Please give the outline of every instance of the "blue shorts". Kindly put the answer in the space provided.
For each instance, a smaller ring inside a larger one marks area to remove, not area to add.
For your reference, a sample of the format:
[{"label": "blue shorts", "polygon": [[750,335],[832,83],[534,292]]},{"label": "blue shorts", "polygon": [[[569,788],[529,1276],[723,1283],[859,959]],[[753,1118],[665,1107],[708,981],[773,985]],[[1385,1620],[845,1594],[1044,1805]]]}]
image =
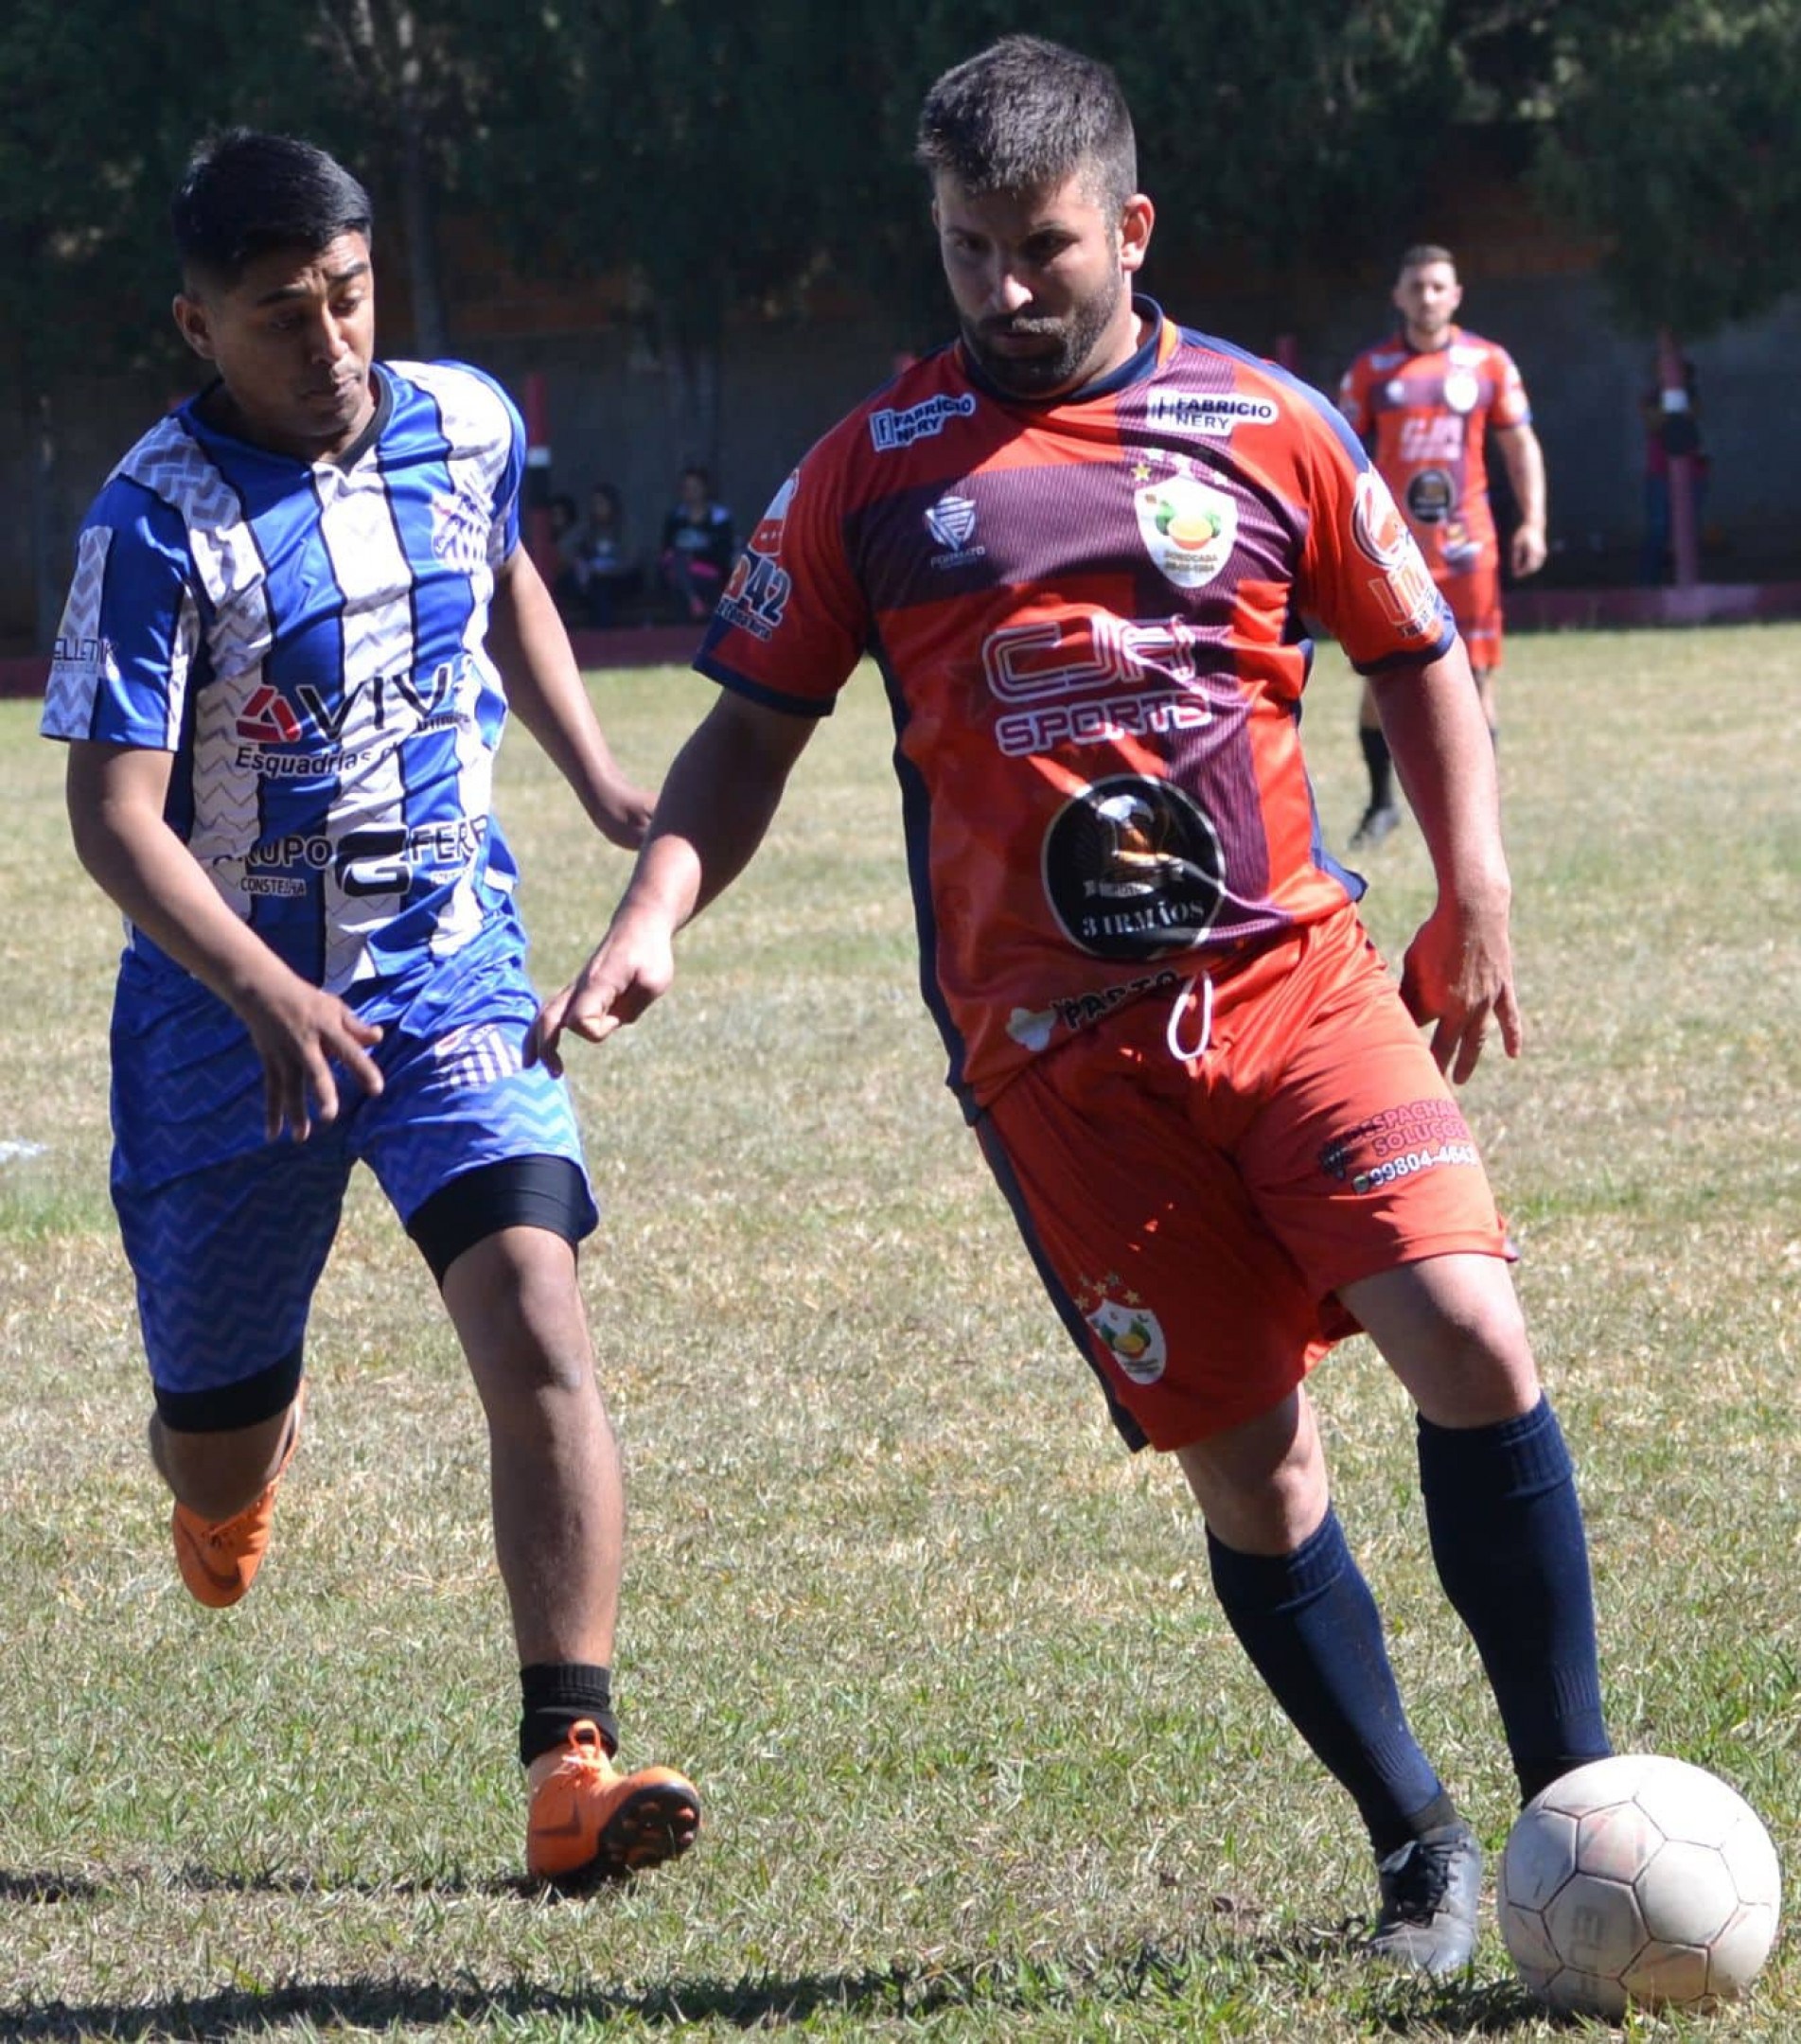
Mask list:
[{"label": "blue shorts", "polygon": [[384,1091],[372,1098],[340,1074],[340,1115],[301,1142],[265,1139],[262,1067],[245,1028],[223,1003],[189,978],[174,1000],[125,966],[113,1020],[113,1196],[132,1273],[150,1374],[157,1392],[186,1400],[242,1384],[299,1357],[313,1292],[335,1236],[349,1173],[359,1158],[368,1163],[403,1223],[450,1182],[485,1166],[535,1156],[568,1159],[580,1182],[575,1239],[592,1232],[597,1217],[566,1085],[521,1057],[539,1002],[524,971],[523,942],[516,925],[503,923],[424,973],[371,1052],[384,1076]]}]

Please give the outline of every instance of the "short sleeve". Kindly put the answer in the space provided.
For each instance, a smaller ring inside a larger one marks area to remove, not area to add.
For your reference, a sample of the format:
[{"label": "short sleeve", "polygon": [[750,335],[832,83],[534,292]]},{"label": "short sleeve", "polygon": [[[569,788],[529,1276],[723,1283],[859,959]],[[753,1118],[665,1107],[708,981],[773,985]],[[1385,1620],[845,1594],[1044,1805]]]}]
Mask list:
[{"label": "short sleeve", "polygon": [[1368,401],[1368,383],[1364,372],[1364,359],[1360,357],[1346,369],[1340,382],[1337,396],[1338,408],[1350,423],[1353,432],[1359,439],[1366,437],[1371,429],[1371,420]]},{"label": "short sleeve", "polygon": [[1491,414],[1491,424],[1497,429],[1506,429],[1530,423],[1531,408],[1519,370],[1507,351],[1492,344],[1493,382],[1496,394]]},{"label": "short sleeve", "polygon": [[489,384],[499,400],[504,423],[505,442],[491,498],[492,523],[490,528],[487,557],[489,566],[497,569],[512,555],[520,542],[520,515],[522,480],[527,459],[525,432],[522,417],[510,397],[498,384]]},{"label": "short sleeve", "polygon": [[740,555],[694,663],[701,673],[769,705],[806,714],[829,714],[837,694],[862,656],[872,636],[869,608],[847,558],[833,437],[815,448],[777,492]]},{"label": "short sleeve", "polygon": [[1314,426],[1307,471],[1310,513],[1299,591],[1303,606],[1333,630],[1354,666],[1367,673],[1389,664],[1435,659],[1448,651],[1456,637],[1456,626],[1419,548],[1386,483],[1354,442],[1321,421]]},{"label": "short sleeve", "polygon": [[201,640],[201,616],[196,578],[183,523],[175,510],[135,483],[119,478],[100,495],[78,537],[74,575],[60,623],[40,728],[44,736],[174,751],[180,743],[189,676]]}]

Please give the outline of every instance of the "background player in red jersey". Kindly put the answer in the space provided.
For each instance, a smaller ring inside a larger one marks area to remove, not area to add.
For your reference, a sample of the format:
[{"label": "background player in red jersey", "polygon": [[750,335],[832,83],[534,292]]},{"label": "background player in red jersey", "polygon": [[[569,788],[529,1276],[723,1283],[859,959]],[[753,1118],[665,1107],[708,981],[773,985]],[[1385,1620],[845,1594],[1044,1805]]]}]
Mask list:
[{"label": "background player in red jersey", "polygon": [[[1340,382],[1340,403],[1399,503],[1463,635],[1490,731],[1497,729],[1492,678],[1501,660],[1502,627],[1498,541],[1488,488],[1484,440],[1492,430],[1521,517],[1509,544],[1509,566],[1517,579],[1541,569],[1546,555],[1545,465],[1519,371],[1503,348],[1454,324],[1463,295],[1452,254],[1442,247],[1422,243],[1404,253],[1392,301],[1403,317],[1400,331],[1356,357]],[[1390,754],[1373,696],[1366,686],[1360,709],[1360,735],[1370,780],[1369,802],[1350,844],[1352,851],[1372,849],[1399,823]]]},{"label": "background player in red jersey", "polygon": [[[1154,228],[1125,105],[1110,69],[1039,39],[1011,35],[936,82],[922,111],[919,146],[962,338],[907,369],[811,449],[753,531],[696,661],[723,692],[676,760],[627,891],[597,951],[538,1017],[534,1052],[556,1068],[565,1033],[601,1042],[672,983],[675,933],[751,858],[812,731],[868,651],[877,657],[891,698],[927,998],[950,1053],[950,1078],[1048,1290],[1128,1443],[1174,1454],[1201,1508],[1221,1607],[1283,1711],[1354,1801],[1374,1850],[1382,1899],[1371,1952],[1439,1975],[1466,1965],[1475,1940],[1482,1853],[1405,1720],[1376,1607],[1336,1518],[1305,1377],[1340,1335],[1366,1329],[1417,1403],[1421,1489],[1439,1575],[1481,1652],[1524,1794],[1606,1750],[1584,1535],[1569,1458],[1528,1349],[1492,1192],[1443,1073],[1467,1078],[1492,1029],[1519,1050],[1492,752],[1460,640],[1389,494],[1330,400],[1243,350],[1178,328],[1132,289]],[[1301,615],[1321,616],[1371,678],[1439,881],[1439,904],[1407,950],[1402,1000],[1355,914],[1360,884],[1323,851],[1296,731],[1310,659]]]}]

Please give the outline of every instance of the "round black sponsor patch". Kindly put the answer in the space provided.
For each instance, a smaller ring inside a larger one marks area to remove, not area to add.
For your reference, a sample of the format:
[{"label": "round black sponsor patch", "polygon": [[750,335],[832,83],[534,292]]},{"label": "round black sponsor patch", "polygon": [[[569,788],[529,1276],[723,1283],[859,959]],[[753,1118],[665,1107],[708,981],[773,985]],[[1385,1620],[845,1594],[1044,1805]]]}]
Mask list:
[{"label": "round black sponsor patch", "polygon": [[1074,944],[1093,956],[1131,960],[1198,943],[1220,911],[1224,860],[1218,836],[1206,815],[1181,791],[1164,780],[1116,775],[1088,787],[1066,803],[1047,833],[1042,858],[1046,891],[1062,927]]}]

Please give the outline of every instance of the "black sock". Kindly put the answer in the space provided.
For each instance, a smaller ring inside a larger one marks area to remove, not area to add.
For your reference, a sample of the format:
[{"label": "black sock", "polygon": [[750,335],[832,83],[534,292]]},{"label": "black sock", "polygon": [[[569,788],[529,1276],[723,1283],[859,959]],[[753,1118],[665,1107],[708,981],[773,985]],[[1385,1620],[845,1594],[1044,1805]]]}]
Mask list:
[{"label": "black sock", "polygon": [[1330,1510],[1321,1526],[1289,1556],[1250,1556],[1227,1547],[1209,1533],[1209,1559],[1215,1590],[1233,1630],[1283,1711],[1328,1770],[1353,1798],[1380,1858],[1456,1815],[1441,1784],[1408,1727],[1390,1667],[1376,1604],[1347,1546],[1335,1514]]},{"label": "black sock", "polygon": [[540,1754],[562,1745],[572,1725],[585,1719],[595,1722],[609,1756],[618,1750],[617,1723],[611,1708],[609,1668],[587,1664],[534,1664],[521,1668],[522,1708],[520,1729],[520,1757],[526,1767]]},{"label": "black sock", "polygon": [[1583,1524],[1568,1452],[1548,1400],[1543,1398],[1531,1413],[1511,1420],[1466,1431],[1418,1421],[1419,1462],[1433,1557],[1447,1595],[1475,1642],[1495,1698],[1524,1801],[1571,1768],[1611,1753],[1601,1705],[1591,1585]]},{"label": "black sock", "polygon": [[1393,806],[1393,775],[1390,750],[1386,736],[1380,728],[1359,726],[1359,736],[1370,785],[1370,808],[1381,808]]}]

